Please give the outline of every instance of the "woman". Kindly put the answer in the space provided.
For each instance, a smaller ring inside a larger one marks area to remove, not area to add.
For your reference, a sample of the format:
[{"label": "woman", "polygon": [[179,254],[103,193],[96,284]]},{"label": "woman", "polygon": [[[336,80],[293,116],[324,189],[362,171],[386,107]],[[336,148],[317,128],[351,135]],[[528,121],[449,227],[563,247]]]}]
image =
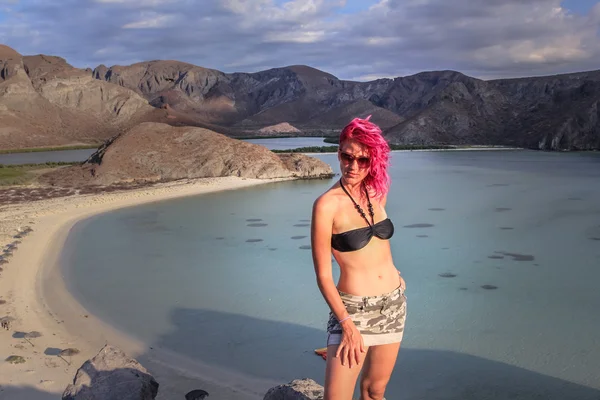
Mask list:
[{"label": "woman", "polygon": [[[362,371],[360,386],[361,400],[382,400],[394,367],[403,335],[406,310],[405,283],[393,263],[389,241],[394,231],[393,223],[387,216],[385,208],[390,180],[387,171],[390,149],[378,126],[367,119],[354,119],[341,132],[338,153],[342,178],[314,202],[311,232],[312,252],[318,286],[331,311],[327,327],[328,331],[325,384],[325,400],[351,400],[358,375]],[[340,277],[336,288],[332,273],[332,253],[340,268]]]}]

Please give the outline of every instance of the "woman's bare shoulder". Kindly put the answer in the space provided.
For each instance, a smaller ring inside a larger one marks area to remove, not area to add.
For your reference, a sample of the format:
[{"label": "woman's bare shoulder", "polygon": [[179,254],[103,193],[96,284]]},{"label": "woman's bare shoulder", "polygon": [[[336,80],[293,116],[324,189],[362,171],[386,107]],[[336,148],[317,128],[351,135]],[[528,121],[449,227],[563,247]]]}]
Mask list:
[{"label": "woman's bare shoulder", "polygon": [[318,206],[325,207],[330,206],[337,203],[338,201],[338,196],[335,190],[336,189],[331,188],[325,192],[320,195],[315,201],[315,205],[320,205]]},{"label": "woman's bare shoulder", "polygon": [[333,213],[337,209],[339,202],[339,194],[336,185],[334,185],[325,192],[318,197],[314,202],[313,208],[318,211],[329,213]]}]

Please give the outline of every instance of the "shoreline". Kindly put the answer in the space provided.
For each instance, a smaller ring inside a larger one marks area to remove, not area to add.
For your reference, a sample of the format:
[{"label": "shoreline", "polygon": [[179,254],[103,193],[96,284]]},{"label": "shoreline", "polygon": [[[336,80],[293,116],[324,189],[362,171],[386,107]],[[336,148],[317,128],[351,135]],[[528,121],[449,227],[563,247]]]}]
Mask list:
[{"label": "shoreline", "polygon": [[[60,262],[71,229],[78,223],[94,216],[119,209],[178,198],[290,180],[286,178],[267,180],[225,177],[180,181],[157,185],[150,187],[96,195],[79,195],[0,207],[0,225],[3,225],[0,240],[1,247],[15,240],[6,236],[10,229],[14,235],[26,225],[34,230],[23,238],[7,264],[2,265],[4,270],[0,275],[0,299],[7,302],[0,305],[0,317],[9,316],[15,318],[9,330],[0,330],[0,398],[7,400],[27,398],[33,400],[59,398],[83,362],[94,356],[106,344],[117,346],[141,363],[160,383],[158,399],[183,398],[186,392],[196,389],[206,390],[214,397],[240,400],[261,398],[269,387],[278,383],[262,381],[193,361],[167,350],[152,348],[90,314],[67,289]],[[65,348],[77,348],[81,353],[71,357],[70,364],[53,354]],[[43,336],[31,340],[32,345],[15,332],[39,331]],[[12,355],[25,357],[24,364],[11,364],[3,360]]]},{"label": "shoreline", "polygon": [[[524,148],[500,147],[486,147],[476,148],[471,147],[469,148],[464,148],[442,149],[411,149],[393,150],[389,150],[393,153],[398,152],[442,152],[465,151],[520,151],[529,150]],[[335,152],[302,152],[301,154],[309,155],[328,154],[338,154]]]}]

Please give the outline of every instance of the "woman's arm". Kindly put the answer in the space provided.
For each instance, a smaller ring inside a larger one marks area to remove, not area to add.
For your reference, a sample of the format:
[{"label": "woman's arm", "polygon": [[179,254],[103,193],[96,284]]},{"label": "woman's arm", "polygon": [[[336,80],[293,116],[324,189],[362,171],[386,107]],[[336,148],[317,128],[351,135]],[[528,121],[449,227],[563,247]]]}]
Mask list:
[{"label": "woman's arm", "polygon": [[348,314],[338,292],[333,278],[331,256],[331,240],[333,221],[333,217],[336,205],[331,200],[321,196],[315,202],[313,206],[311,229],[311,244],[314,267],[318,286],[325,300],[338,320],[345,318]]},{"label": "woman's arm", "polygon": [[318,286],[324,298],[334,315],[340,322],[342,330],[342,337],[341,342],[336,352],[336,357],[340,357],[341,364],[345,365],[347,361],[350,368],[360,363],[365,350],[362,336],[351,319],[342,301],[333,279],[331,257],[331,238],[333,223],[333,217],[337,206],[334,200],[322,196],[314,202],[311,229],[311,239],[313,260]]}]

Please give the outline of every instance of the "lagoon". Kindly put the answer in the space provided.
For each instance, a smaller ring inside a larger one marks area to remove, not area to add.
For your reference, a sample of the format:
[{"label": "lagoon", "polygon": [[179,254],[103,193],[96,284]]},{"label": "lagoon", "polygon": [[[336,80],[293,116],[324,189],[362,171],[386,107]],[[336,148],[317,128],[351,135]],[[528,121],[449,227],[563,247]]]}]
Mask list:
[{"label": "lagoon", "polygon": [[[598,399],[600,395],[599,289],[600,267],[600,156],[587,153],[558,154],[527,151],[449,151],[445,152],[393,152],[391,171],[393,182],[388,201],[388,213],[397,228],[391,243],[395,262],[407,281],[408,311],[407,328],[398,363],[386,395],[387,399]],[[325,363],[312,350],[324,346],[327,308],[316,286],[310,253],[309,224],[312,201],[336,181],[328,180],[284,182],[151,204],[100,215],[75,225],[63,254],[63,268],[69,289],[90,312],[155,348],[163,348],[248,377],[280,383],[307,376],[322,383]],[[338,170],[335,155],[318,156]]]}]

